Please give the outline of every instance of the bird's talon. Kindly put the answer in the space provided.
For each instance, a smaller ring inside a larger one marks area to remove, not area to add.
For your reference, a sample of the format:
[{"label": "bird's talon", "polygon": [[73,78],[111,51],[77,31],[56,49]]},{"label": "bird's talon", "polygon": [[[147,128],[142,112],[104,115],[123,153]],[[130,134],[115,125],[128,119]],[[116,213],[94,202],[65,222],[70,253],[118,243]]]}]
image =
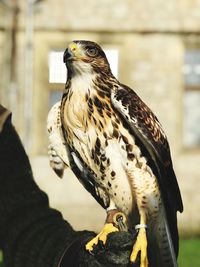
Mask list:
[{"label": "bird's talon", "polygon": [[94,246],[98,244],[99,238],[98,240],[98,235],[95,237],[86,244],[86,249],[91,255],[92,253],[92,252],[94,248]]},{"label": "bird's talon", "polygon": [[108,234],[110,233],[119,231],[118,228],[116,228],[112,223],[108,223],[106,224],[105,224],[103,228],[99,234],[87,243],[85,247],[86,247],[86,250],[90,252],[92,254],[93,249],[94,251],[94,246],[98,244],[100,240],[101,242],[102,240],[103,245],[105,245],[105,242],[106,244]]},{"label": "bird's talon", "polygon": [[139,252],[140,252],[140,267],[148,267],[147,249],[147,241],[146,232],[145,228],[140,228],[138,234],[137,239],[133,247],[133,249],[130,257],[130,261],[132,262],[136,262],[137,257]]}]

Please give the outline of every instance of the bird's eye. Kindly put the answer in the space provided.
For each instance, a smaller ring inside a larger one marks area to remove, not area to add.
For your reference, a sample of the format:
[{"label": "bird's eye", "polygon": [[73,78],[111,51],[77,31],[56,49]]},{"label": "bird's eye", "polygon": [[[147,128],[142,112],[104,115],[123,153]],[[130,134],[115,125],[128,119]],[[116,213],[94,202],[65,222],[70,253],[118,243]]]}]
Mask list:
[{"label": "bird's eye", "polygon": [[86,54],[89,56],[93,57],[97,55],[98,53],[98,52],[97,48],[93,47],[87,47],[86,50]]}]

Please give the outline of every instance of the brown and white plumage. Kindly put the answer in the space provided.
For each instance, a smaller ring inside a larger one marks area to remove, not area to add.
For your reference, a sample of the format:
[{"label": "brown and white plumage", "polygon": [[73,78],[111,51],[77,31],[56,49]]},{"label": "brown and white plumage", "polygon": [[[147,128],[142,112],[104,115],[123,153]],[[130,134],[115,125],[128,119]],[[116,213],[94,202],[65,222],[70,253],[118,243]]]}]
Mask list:
[{"label": "brown and white plumage", "polygon": [[[146,229],[139,229],[137,245],[133,248],[132,261],[141,249],[141,266],[149,266],[159,266],[166,267],[177,266],[176,259],[178,252],[178,237],[176,217],[177,210],[182,211],[182,202],[179,189],[173,169],[168,142],[160,123],[152,112],[137,95],[134,91],[119,82],[112,74],[104,52],[97,44],[89,41],[73,41],[63,55],[68,71],[68,78],[60,107],[61,133],[66,143],[67,154],[71,159],[69,164],[86,188],[107,211],[116,209],[124,213],[128,219],[129,228],[134,228],[135,224],[147,225],[148,260],[146,256],[146,245],[140,245],[146,237]],[[154,250],[158,251],[155,256]]]}]

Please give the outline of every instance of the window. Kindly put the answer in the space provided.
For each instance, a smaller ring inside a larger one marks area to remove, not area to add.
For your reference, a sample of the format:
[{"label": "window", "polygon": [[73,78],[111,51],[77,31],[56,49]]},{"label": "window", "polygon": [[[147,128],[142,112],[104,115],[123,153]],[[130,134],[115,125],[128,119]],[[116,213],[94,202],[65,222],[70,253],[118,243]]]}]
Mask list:
[{"label": "window", "polygon": [[49,111],[53,105],[57,102],[61,100],[63,92],[64,91],[56,89],[52,89],[50,90],[49,99]]},{"label": "window", "polygon": [[113,74],[117,79],[118,75],[118,50],[116,49],[104,49],[104,51],[108,60],[108,61],[110,65],[111,70]]},{"label": "window", "polygon": [[67,76],[67,72],[65,64],[63,62],[63,55],[64,51],[56,51],[54,50],[49,52],[49,83],[65,83],[66,81]]},{"label": "window", "polygon": [[200,147],[200,50],[187,50],[185,56],[185,61],[183,69],[185,85],[184,106],[184,113],[183,134],[183,140],[185,147],[191,148]]},{"label": "window", "polygon": [[67,72],[65,64],[63,62],[63,55],[64,51],[60,50],[53,50],[51,51],[50,51],[48,56],[49,74],[49,79],[48,77],[49,85],[49,100],[48,107],[49,109],[57,102],[61,100],[63,91],[64,89],[64,83],[66,82],[67,76]]}]

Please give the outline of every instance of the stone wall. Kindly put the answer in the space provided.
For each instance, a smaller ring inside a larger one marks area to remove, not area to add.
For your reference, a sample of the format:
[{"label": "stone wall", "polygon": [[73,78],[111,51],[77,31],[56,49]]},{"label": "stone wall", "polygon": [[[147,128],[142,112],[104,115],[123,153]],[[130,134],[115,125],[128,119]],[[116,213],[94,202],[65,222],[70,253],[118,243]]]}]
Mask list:
[{"label": "stone wall", "polygon": [[[35,9],[36,16],[35,25],[37,29],[65,30],[75,31],[79,30],[88,31],[88,30],[96,32],[97,31],[136,31],[140,32],[153,31],[170,31],[177,32],[181,31],[190,32],[198,32],[200,23],[200,2],[197,0],[170,0],[166,1],[162,0],[103,0],[85,0],[81,1],[77,0],[71,1],[65,0],[53,1],[55,0],[41,1]],[[25,18],[23,15],[25,12],[24,0],[19,0],[21,8],[20,24],[22,28],[25,22]]]}]

